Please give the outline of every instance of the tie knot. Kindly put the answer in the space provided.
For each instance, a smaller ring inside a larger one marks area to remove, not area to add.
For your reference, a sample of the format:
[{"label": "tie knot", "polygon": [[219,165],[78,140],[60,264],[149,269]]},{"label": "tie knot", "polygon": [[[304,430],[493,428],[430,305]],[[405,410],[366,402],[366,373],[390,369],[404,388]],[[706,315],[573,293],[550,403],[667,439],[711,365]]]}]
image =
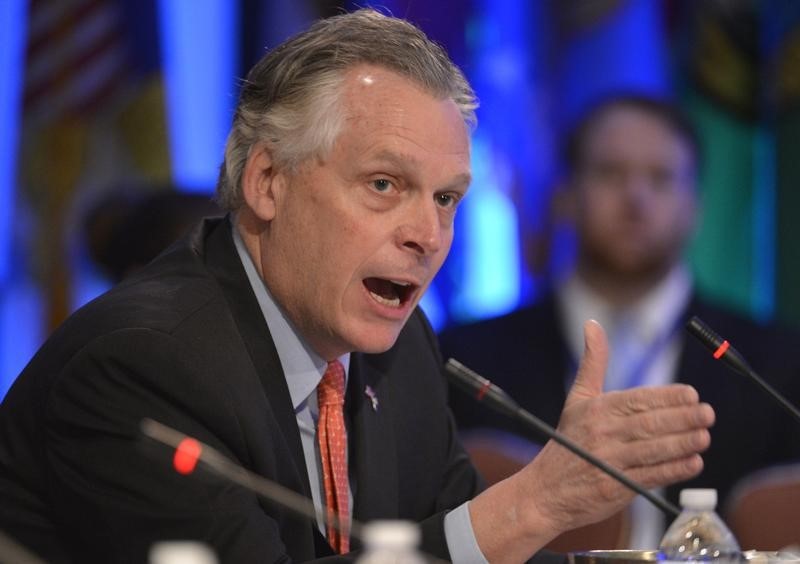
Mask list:
[{"label": "tie knot", "polygon": [[319,406],[332,405],[338,405],[340,406],[344,404],[345,387],[344,378],[344,370],[343,366],[339,360],[334,360],[329,362],[325,373],[317,388]]}]

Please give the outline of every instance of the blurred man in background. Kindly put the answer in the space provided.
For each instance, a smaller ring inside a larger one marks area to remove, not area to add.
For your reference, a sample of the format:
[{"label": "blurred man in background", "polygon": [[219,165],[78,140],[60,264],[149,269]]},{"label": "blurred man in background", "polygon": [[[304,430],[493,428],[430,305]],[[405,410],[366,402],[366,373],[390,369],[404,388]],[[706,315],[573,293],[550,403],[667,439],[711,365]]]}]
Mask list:
[{"label": "blurred man in background", "polygon": [[116,284],[129,275],[143,267],[193,227],[203,217],[221,216],[224,212],[214,202],[210,196],[194,193],[181,192],[170,186],[156,188],[142,187],[136,190],[117,190],[91,207],[83,222],[84,237],[90,258],[112,284]]},{"label": "blurred man in background", "polygon": [[[702,475],[667,489],[668,497],[676,503],[680,487],[716,487],[723,506],[734,482],[758,468],[800,457],[800,433],[795,423],[749,382],[712,360],[707,350],[689,338],[683,327],[688,318],[696,314],[732,342],[770,383],[796,401],[800,400],[800,368],[793,352],[800,344],[798,337],[769,325],[760,325],[699,298],[682,257],[698,218],[697,183],[701,157],[698,140],[690,123],[673,105],[643,96],[621,95],[604,100],[589,111],[568,138],[565,150],[566,182],[558,198],[573,220],[577,241],[577,259],[572,275],[537,303],[509,315],[448,330],[440,336],[444,358],[452,356],[495,381],[526,408],[554,425],[558,420],[583,344],[581,328],[587,318],[598,320],[609,333],[610,361],[604,389],[615,390],[680,382],[693,385],[718,414]],[[490,434],[499,456],[525,461],[536,452],[536,446],[518,439],[525,431],[504,419],[472,404],[470,399],[453,390],[450,401],[461,430],[490,429],[504,434]],[[639,497],[632,509],[630,545],[637,548],[655,549],[665,526],[661,513]]]}]

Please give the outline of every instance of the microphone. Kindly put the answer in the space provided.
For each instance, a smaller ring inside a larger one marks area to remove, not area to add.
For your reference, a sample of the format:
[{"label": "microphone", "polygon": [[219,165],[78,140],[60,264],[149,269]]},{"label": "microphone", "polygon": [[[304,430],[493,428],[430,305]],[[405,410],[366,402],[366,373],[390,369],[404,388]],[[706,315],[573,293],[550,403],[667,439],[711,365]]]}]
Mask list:
[{"label": "microphone", "polygon": [[[328,514],[324,509],[315,507],[312,501],[300,494],[254,473],[241,466],[211,446],[186,435],[170,427],[149,418],[143,418],[140,423],[140,429],[143,435],[175,450],[173,458],[173,467],[179,474],[190,475],[196,468],[198,463],[202,463],[205,467],[224,479],[244,487],[269,501],[277,503],[301,516],[333,525],[338,531],[347,531],[347,524],[341,522],[335,514]],[[349,529],[350,536],[361,539],[363,525],[353,519]]]},{"label": "microphone", "polygon": [[739,352],[701,320],[697,316],[693,316],[686,324],[687,331],[713,352],[713,358],[721,361],[734,371],[748,378],[752,381],[791,415],[796,421],[800,422],[800,411],[781,394],[760,377],[750,366]]},{"label": "microphone", "polygon": [[[271,502],[276,503],[299,515],[313,520],[320,519],[326,526],[330,524],[339,531],[347,530],[347,524],[341,522],[335,514],[328,514],[323,508],[317,509],[311,500],[298,493],[248,470],[209,445],[182,433],[168,426],[149,418],[145,418],[140,421],[140,429],[143,435],[161,444],[174,449],[173,462],[174,469],[181,474],[187,475],[192,473],[199,463],[223,479],[244,487]],[[364,531],[369,529],[370,524],[363,524],[352,518],[349,530],[350,536],[364,542]],[[444,561],[431,554],[420,552],[429,564],[444,564]]]},{"label": "microphone", "polygon": [[663,512],[674,517],[679,515],[680,511],[676,506],[663,498],[652,493],[617,470],[596,457],[550,426],[520,406],[504,390],[451,357],[445,364],[445,368],[451,379],[458,387],[495,410],[521,423],[530,430],[548,437],[613,478],[634,492],[644,497]]}]

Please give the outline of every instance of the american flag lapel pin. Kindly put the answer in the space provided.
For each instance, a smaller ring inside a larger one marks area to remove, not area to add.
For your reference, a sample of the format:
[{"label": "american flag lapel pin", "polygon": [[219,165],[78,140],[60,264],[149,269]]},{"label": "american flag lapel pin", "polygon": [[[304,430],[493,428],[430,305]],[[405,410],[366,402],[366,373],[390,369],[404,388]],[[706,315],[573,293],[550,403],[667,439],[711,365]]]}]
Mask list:
[{"label": "american flag lapel pin", "polygon": [[377,396],[375,392],[370,385],[366,385],[364,392],[367,397],[369,398],[373,411],[378,412],[379,401]]}]

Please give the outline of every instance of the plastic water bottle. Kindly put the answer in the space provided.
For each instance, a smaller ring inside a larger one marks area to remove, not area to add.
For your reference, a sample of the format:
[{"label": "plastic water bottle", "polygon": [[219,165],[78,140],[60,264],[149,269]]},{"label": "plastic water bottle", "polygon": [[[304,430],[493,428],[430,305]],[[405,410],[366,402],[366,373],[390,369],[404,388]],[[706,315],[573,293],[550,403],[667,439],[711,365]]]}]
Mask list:
[{"label": "plastic water bottle", "polygon": [[740,547],[732,533],[715,511],[717,500],[717,492],[713,489],[683,489],[680,494],[681,513],[667,530],[660,544],[660,550],[664,559],[674,561],[698,560],[702,561],[713,560],[738,561],[742,559]]},{"label": "plastic water bottle", "polygon": [[362,530],[362,538],[365,548],[363,554],[357,559],[357,564],[425,564],[425,560],[417,549],[421,536],[419,528],[415,523],[397,520],[378,520],[366,524]]}]

